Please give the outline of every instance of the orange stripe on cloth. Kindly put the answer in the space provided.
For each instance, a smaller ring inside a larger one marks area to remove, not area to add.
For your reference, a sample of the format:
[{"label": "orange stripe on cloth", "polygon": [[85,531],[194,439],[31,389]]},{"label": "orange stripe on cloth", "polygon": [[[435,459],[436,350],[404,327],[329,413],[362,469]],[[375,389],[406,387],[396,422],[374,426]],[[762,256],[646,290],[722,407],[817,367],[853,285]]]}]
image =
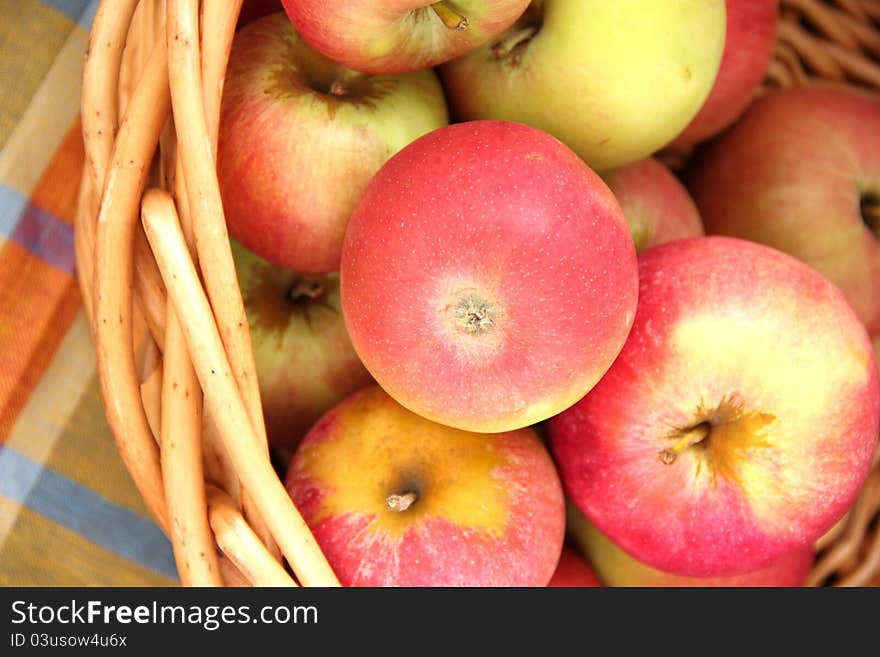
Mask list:
[{"label": "orange stripe on cloth", "polygon": [[[81,305],[77,282],[68,274],[51,267],[13,241],[7,241],[0,250],[0,442],[4,442],[13,424],[42,376]],[[68,130],[62,142],[44,170],[30,197],[30,201],[67,225],[72,225],[75,213],[79,181],[84,159],[80,120],[76,119]]]},{"label": "orange stripe on cloth", "polygon": [[18,415],[45,371],[52,357],[75,317],[81,303],[77,284],[73,277],[50,266],[14,242],[7,242],[0,251],[0,442],[4,442]]},{"label": "orange stripe on cloth", "polygon": [[31,202],[72,227],[74,220],[80,176],[84,162],[84,150],[81,123],[77,118],[43,173],[31,196]]}]

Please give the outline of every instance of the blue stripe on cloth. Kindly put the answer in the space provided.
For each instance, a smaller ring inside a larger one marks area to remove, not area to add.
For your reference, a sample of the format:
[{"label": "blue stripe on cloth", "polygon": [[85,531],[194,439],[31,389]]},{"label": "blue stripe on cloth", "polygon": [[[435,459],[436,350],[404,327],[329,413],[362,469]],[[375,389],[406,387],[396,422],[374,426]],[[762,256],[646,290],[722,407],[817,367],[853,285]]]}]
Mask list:
[{"label": "blue stripe on cloth", "polygon": [[10,187],[0,183],[0,238],[7,239],[13,232],[18,223],[20,217],[27,205],[27,200]]},{"label": "blue stripe on cloth", "polygon": [[26,204],[8,238],[51,266],[73,276],[75,267],[74,234],[73,227],[60,220],[41,208],[32,204]]},{"label": "blue stripe on cloth", "polygon": [[[98,0],[42,0],[43,4],[51,7],[86,28],[91,24],[91,18],[93,14]],[[83,23],[83,19],[86,15],[91,8],[91,15],[88,19],[88,23]],[[95,7],[90,6],[95,4]]]},{"label": "blue stripe on cloth", "polygon": [[113,504],[93,491],[27,458],[8,447],[0,446],[0,494],[21,504],[93,542],[135,563],[175,580],[178,576],[170,543],[160,529],[152,522],[122,507]]},{"label": "blue stripe on cloth", "polygon": [[100,0],[90,0],[78,19],[78,24],[86,30],[90,30]]}]

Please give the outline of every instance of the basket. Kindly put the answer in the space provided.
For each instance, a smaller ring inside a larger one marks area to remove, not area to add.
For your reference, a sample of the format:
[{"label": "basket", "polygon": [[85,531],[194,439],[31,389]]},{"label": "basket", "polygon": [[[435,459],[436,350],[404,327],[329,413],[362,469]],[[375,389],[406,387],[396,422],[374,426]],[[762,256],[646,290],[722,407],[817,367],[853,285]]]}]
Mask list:
[{"label": "basket", "polygon": [[[144,500],[171,542],[183,586],[335,586],[339,582],[284,488],[268,450],[248,326],[232,260],[214,164],[223,76],[243,0],[102,0],[95,16],[86,57],[82,91],[82,122],[86,159],[81,181],[75,233],[76,262],[85,309],[92,325],[106,414],[119,451]],[[845,85],[880,100],[880,0],[781,0],[781,19],[774,59],[767,73],[764,90],[816,83]],[[817,557],[808,585],[880,585],[880,465],[875,465],[860,495],[845,517],[816,544]]]}]

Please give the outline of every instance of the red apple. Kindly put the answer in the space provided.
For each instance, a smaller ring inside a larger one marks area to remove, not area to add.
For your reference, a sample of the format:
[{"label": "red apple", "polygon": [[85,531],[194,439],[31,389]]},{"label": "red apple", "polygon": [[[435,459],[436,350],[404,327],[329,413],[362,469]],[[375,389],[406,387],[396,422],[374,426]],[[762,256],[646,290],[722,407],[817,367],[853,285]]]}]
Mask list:
[{"label": "red apple", "polygon": [[547,586],[552,587],[601,587],[602,585],[594,572],[581,556],[575,552],[572,548],[564,546],[556,570]]},{"label": "red apple", "polygon": [[735,121],[753,99],[766,74],[767,69],[771,61],[776,43],[776,31],[779,17],[778,0],[726,0],[727,20],[725,44],[719,70],[710,94],[693,120],[673,142],[672,147],[685,147],[705,140],[716,135]]},{"label": "red apple", "polygon": [[284,7],[300,33],[314,48],[328,57],[352,69],[374,74],[395,74],[428,68],[468,52],[509,27],[528,6],[530,0],[462,0],[448,1],[416,0],[283,0]]},{"label": "red apple", "polygon": [[671,171],[656,159],[649,158],[603,174],[603,178],[619,202],[629,225],[637,252],[672,240],[702,236],[703,228],[697,208],[686,189]]},{"label": "red apple", "polygon": [[690,577],[668,573],[647,566],[628,554],[591,524],[579,511],[569,504],[567,525],[568,533],[594,566],[607,586],[622,587],[803,587],[813,565],[814,553],[812,546],[803,547],[781,557],[763,568],[738,575],[709,577]]},{"label": "red apple", "polygon": [[602,532],[640,561],[663,571],[692,576],[730,575],[755,570],[812,543],[842,516],[853,502],[870,468],[880,422],[880,393],[877,368],[868,334],[838,289],[817,272],[789,256],[759,244],[725,237],[705,237],[675,241],[648,250],[639,255],[640,289],[638,312],[628,341],[607,374],[584,399],[549,422],[549,436],[566,490],[574,503]]},{"label": "red apple", "polygon": [[436,424],[405,410],[376,385],[357,393],[330,411],[311,429],[292,458],[285,485],[343,586],[545,586],[554,573],[564,540],[565,513],[561,487],[553,461],[532,429],[490,435],[469,433]]},{"label": "red apple", "polygon": [[320,416],[351,393],[374,382],[353,349],[343,321],[340,304],[338,274],[308,275],[294,272],[272,265],[233,241],[232,250],[250,328],[267,432],[271,444],[276,447],[293,447]]},{"label": "red apple", "polygon": [[637,271],[633,243],[619,205],[602,180],[555,138],[523,124],[487,121],[456,124],[430,133],[401,151],[380,170],[367,189],[348,226],[343,249],[341,280],[343,313],[355,348],[368,370],[389,394],[407,408],[437,422],[472,431],[497,432],[528,426],[561,411],[582,397],[603,375],[619,351],[630,328],[636,305]]},{"label": "red apple", "polygon": [[316,273],[337,271],[345,226],[366,184],[389,157],[412,140],[448,122],[445,102],[438,80],[431,70],[398,77],[380,76],[370,77],[343,68],[313,51],[299,38],[284,13],[276,13],[246,25],[235,36],[227,70],[222,107],[217,169],[229,232],[249,249],[276,264],[299,272]]},{"label": "red apple", "polygon": [[732,235],[765,244],[791,254],[819,271],[840,287],[876,341],[880,336],[880,148],[880,106],[852,93],[838,89],[802,88],[768,94],[755,102],[732,128],[697,155],[686,179],[709,233]]}]

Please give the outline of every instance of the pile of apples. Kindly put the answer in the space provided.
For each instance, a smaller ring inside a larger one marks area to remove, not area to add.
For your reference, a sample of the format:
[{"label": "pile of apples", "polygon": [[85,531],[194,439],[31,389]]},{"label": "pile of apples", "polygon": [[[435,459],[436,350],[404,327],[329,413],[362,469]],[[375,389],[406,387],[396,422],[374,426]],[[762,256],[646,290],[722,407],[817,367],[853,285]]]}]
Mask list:
[{"label": "pile of apples", "polygon": [[[811,567],[814,543],[847,513],[869,472],[878,442],[880,309],[880,107],[853,92],[822,87],[756,94],[773,52],[778,16],[776,0],[283,0],[245,0],[225,79],[217,171],[251,330],[270,441],[285,461],[287,488],[344,586],[802,585]],[[670,146],[696,150],[678,176],[652,156]]]}]

